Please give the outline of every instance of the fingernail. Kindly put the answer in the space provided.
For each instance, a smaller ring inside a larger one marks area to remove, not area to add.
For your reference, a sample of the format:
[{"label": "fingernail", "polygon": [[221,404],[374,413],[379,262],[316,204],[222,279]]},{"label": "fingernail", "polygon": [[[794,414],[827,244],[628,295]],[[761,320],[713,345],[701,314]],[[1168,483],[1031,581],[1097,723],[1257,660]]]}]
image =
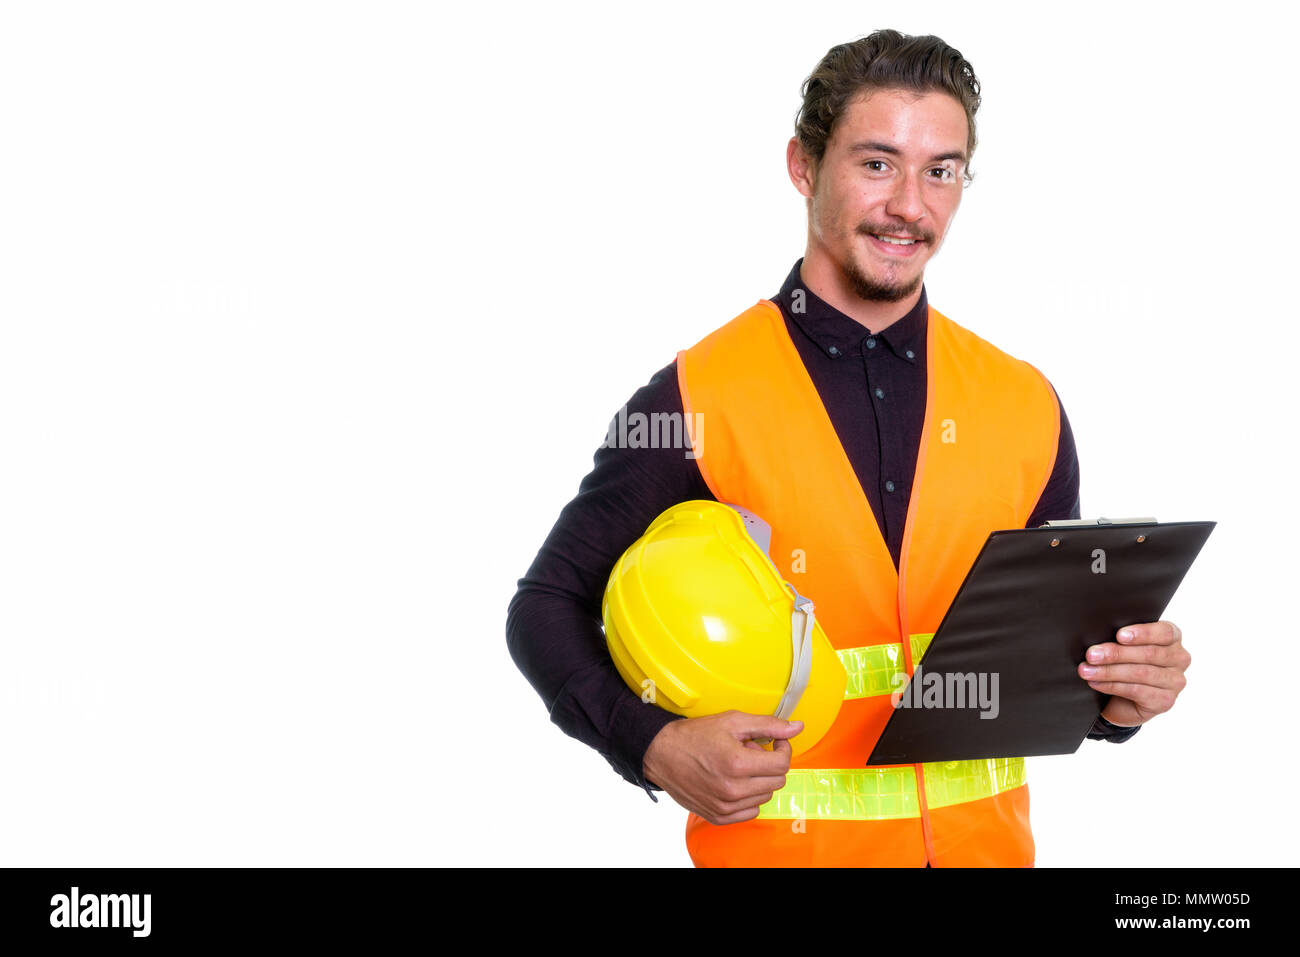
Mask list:
[{"label": "fingernail", "polygon": [[1083,665],[1080,670],[1084,676],[1092,676],[1096,674],[1097,670],[1095,667],[1088,665]]},{"label": "fingernail", "polygon": [[1123,629],[1118,634],[1118,639],[1121,641],[1128,641],[1133,639],[1134,635],[1132,631],[1128,629]]},{"label": "fingernail", "polygon": [[1088,650],[1087,655],[1088,660],[1094,662],[1100,662],[1103,658],[1103,650],[1097,647],[1093,647]]}]

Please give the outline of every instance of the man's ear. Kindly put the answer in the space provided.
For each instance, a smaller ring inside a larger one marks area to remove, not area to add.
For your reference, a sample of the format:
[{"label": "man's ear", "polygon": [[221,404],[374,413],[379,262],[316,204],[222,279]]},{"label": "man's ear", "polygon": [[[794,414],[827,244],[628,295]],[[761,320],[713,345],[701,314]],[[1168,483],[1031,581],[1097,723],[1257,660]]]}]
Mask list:
[{"label": "man's ear", "polygon": [[814,195],[817,171],[816,160],[807,154],[796,136],[792,136],[787,146],[787,170],[792,182],[801,195],[809,199]]}]

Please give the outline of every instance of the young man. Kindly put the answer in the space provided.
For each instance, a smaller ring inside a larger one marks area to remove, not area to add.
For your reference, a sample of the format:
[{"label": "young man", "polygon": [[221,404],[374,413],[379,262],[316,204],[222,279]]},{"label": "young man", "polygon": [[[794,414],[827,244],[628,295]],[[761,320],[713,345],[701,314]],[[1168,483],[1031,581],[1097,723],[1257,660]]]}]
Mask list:
[{"label": "young man", "polygon": [[[863,767],[892,707],[887,689],[847,696],[832,731],[792,762],[789,741],[801,728],[769,716],[740,713],[683,720],[644,702],[621,681],[602,643],[599,602],[617,558],[665,508],[697,497],[744,505],[772,526],[770,554],[783,576],[817,603],[818,617],[843,659],[910,674],[919,635],[933,633],[989,531],[1079,516],[1077,459],[1068,421],[1052,387],[1033,366],[1008,355],[929,307],[922,277],[958,210],[974,145],[980,86],[969,63],[943,40],[881,31],[830,50],[807,81],[786,165],[809,210],[806,249],[776,296],[759,302],[690,348],[634,395],[622,415],[666,413],[706,424],[693,452],[608,443],[550,534],[511,603],[506,630],[512,654],[566,732],[599,749],[629,781],[663,789],[688,810],[687,847],[696,865],[1028,866],[1034,858],[1023,758],[879,768]],[[1175,702],[1189,661],[1176,625],[1137,622],[1090,651],[1079,676],[1112,697],[1089,737],[1121,741]],[[761,750],[754,738],[775,738],[774,750]]]}]

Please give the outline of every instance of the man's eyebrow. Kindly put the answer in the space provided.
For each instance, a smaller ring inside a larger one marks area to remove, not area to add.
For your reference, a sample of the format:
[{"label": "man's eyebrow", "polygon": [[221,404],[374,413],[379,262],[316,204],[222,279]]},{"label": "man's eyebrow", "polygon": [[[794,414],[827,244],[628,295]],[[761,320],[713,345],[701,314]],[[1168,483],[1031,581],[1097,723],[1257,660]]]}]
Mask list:
[{"label": "man's eyebrow", "polygon": [[[862,152],[879,152],[891,155],[901,155],[901,151],[896,147],[887,143],[876,141],[862,141],[849,146],[847,151],[851,153]],[[930,162],[940,162],[948,160],[966,161],[965,153],[960,151],[951,151],[931,157]]]},{"label": "man's eyebrow", "polygon": [[893,155],[899,155],[900,151],[895,147],[886,143],[874,141],[863,141],[851,145],[848,149],[849,153],[858,152],[881,152]]}]

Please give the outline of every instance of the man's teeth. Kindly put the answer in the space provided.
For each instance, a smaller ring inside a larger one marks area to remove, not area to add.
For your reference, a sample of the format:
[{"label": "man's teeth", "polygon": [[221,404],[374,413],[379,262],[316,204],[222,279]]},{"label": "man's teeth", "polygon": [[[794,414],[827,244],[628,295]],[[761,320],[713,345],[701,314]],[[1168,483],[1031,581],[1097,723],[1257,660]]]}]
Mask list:
[{"label": "man's teeth", "polygon": [[876,238],[889,243],[899,245],[912,245],[916,240],[912,239],[897,239],[877,234],[873,234]]}]

